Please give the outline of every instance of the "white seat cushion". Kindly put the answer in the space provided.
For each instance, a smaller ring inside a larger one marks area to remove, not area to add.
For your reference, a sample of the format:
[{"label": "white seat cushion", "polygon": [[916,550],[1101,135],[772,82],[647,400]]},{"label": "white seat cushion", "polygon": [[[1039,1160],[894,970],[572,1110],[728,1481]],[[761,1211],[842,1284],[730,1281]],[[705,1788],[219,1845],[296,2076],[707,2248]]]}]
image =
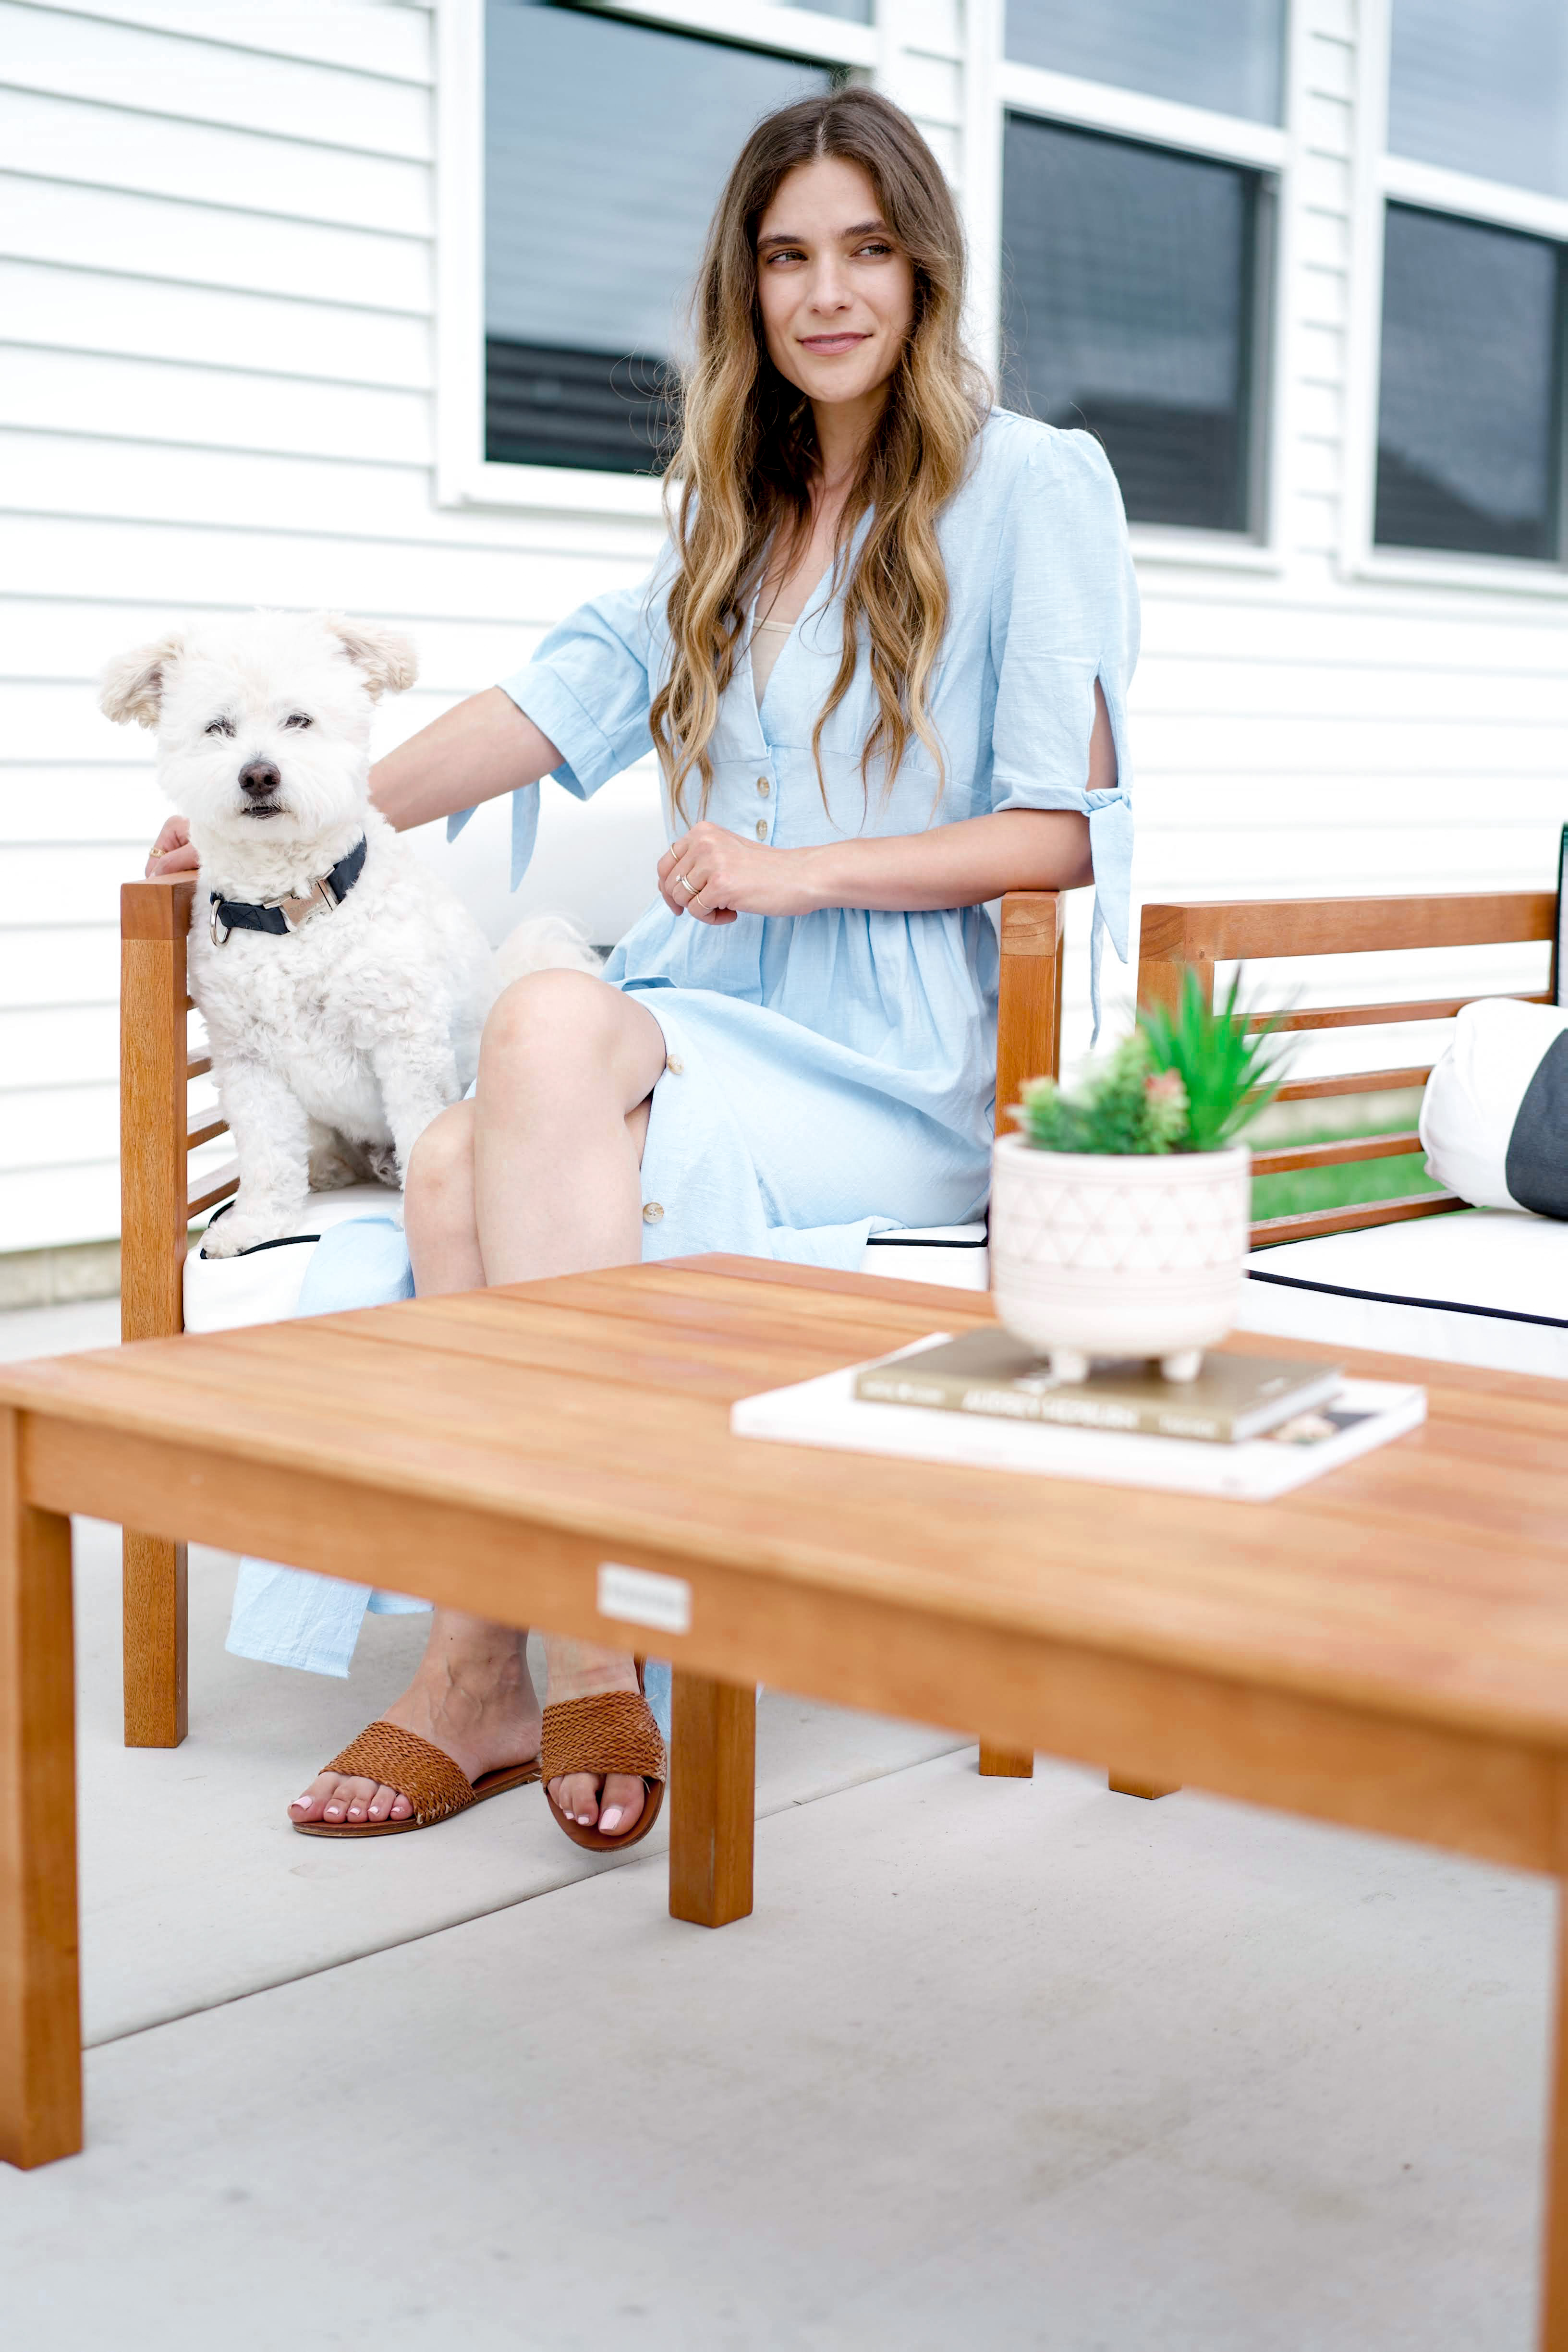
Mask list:
[{"label": "white seat cushion", "polygon": [[1501,1209],[1474,1209],[1268,1248],[1253,1254],[1240,1328],[1286,1337],[1568,1378],[1568,1223]]},{"label": "white seat cushion", "polygon": [[[286,1319],[296,1313],[304,1274],[316,1242],[328,1226],[359,1216],[390,1216],[401,1224],[404,1207],[401,1193],[369,1184],[313,1195],[294,1237],[262,1244],[233,1259],[205,1259],[195,1247],[186,1256],[184,1283],[185,1329],[211,1331]],[[896,1232],[874,1238],[867,1249],[864,1272],[984,1293],[989,1286],[986,1226],[980,1224]]]},{"label": "white seat cushion", "polygon": [[184,1271],[184,1328],[189,1331],[212,1331],[289,1318],[296,1313],[305,1271],[317,1241],[327,1227],[355,1217],[382,1216],[402,1224],[403,1201],[400,1192],[374,1185],[362,1185],[312,1195],[293,1237],[262,1244],[232,1258],[206,1259],[195,1246],[188,1252]]},{"label": "white seat cushion", "polygon": [[983,1223],[928,1229],[904,1229],[869,1237],[862,1270],[867,1274],[984,1292],[989,1287],[989,1265],[986,1226]]}]

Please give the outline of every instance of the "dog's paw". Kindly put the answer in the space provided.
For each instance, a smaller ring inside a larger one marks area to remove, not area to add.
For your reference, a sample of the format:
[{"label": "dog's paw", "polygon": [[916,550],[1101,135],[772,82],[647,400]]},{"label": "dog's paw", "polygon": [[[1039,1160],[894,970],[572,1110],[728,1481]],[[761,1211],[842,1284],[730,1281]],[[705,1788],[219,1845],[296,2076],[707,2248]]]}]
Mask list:
[{"label": "dog's paw", "polygon": [[202,1255],[209,1260],[235,1256],[260,1244],[283,1238],[289,1234],[292,1221],[286,1215],[268,1217],[231,1212],[210,1225],[203,1240]]},{"label": "dog's paw", "polygon": [[363,1146],[365,1157],[374,1181],[382,1185],[400,1190],[404,1180],[395,1148],[392,1143]]}]

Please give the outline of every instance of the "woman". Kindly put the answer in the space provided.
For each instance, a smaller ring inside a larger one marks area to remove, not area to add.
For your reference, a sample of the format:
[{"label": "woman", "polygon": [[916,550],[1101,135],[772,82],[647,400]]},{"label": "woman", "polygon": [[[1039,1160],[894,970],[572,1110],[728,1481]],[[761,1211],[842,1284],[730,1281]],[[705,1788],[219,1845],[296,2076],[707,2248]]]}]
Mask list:
[{"label": "woman", "polygon": [[[1137,632],[1135,595],[1116,482],[1093,440],[993,411],[962,343],[963,236],[941,168],[909,120],[880,97],[849,89],[784,109],[752,133],[719,204],[700,270],[670,545],[646,587],[594,600],[552,634],[520,675],[456,708],[378,765],[373,794],[395,825],[419,824],[552,774],[584,797],[655,744],[665,777],[671,837],[652,904],[597,978],[551,971],[513,983],[489,1018],[476,1092],[426,1131],[407,1171],[405,1222],[416,1286],[422,1296],[715,1248],[854,1269],[870,1231],[975,1219],[987,1197],[997,955],[984,902],[1012,889],[1099,885],[1098,912],[1124,954],[1131,824],[1121,727]],[[664,1767],[630,1658],[563,1640],[550,1643],[544,1769],[556,1818],[582,1842],[629,1843],[650,1827]],[[385,1719],[478,1779],[533,1759],[541,1723],[519,1633],[440,1611],[418,1675]],[[435,1809],[374,1761],[385,1746],[347,1750],[290,1808],[296,1825],[346,1833],[409,1825]]]}]

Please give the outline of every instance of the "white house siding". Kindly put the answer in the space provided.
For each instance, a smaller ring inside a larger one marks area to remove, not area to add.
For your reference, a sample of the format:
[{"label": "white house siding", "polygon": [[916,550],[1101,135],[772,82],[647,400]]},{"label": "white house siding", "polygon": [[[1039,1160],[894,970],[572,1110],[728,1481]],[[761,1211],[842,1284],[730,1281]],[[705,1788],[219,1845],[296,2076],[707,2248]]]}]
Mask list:
[{"label": "white house siding", "polygon": [[[117,898],[163,814],[143,733],[102,721],[89,688],[103,658],[188,617],[261,604],[321,604],[400,621],[421,648],[420,686],[384,716],[387,743],[503,671],[554,617],[610,580],[637,576],[658,536],[649,522],[442,511],[433,501],[433,33],[423,6],[37,6],[0,0],[0,1251],[27,1251],[117,1232]],[[624,836],[647,841],[647,781],[579,815],[574,855],[608,864],[605,922],[628,919],[646,893]],[[470,878],[500,850],[500,812],[486,812],[460,852]],[[491,919],[504,920],[503,889],[489,885]]]},{"label": "white house siding", "polygon": [[[116,1230],[117,893],[162,817],[143,736],[99,719],[89,684],[103,657],[186,616],[258,604],[334,605],[406,625],[422,650],[420,687],[384,714],[388,742],[508,667],[584,594],[637,574],[658,538],[647,514],[436,503],[433,16],[425,6],[0,3],[0,1251],[108,1237]],[[1347,577],[1358,451],[1350,409],[1361,69],[1353,0],[1298,0],[1288,113],[1297,148],[1285,206],[1274,551],[1251,563],[1142,548],[1146,646],[1136,695],[1142,894],[1264,895],[1540,884],[1563,814],[1564,604],[1552,596]],[[883,0],[877,78],[919,118],[964,192],[977,235],[995,220],[994,144],[988,134],[998,0]],[[626,919],[643,897],[654,788],[645,773],[578,812],[557,794],[533,901],[579,891],[592,868],[597,931]],[[460,862],[500,925],[501,811],[486,811],[464,838]],[[1084,1038],[1083,911],[1076,905],[1072,1039]],[[1373,1033],[1370,1066],[1415,1056]]]}]

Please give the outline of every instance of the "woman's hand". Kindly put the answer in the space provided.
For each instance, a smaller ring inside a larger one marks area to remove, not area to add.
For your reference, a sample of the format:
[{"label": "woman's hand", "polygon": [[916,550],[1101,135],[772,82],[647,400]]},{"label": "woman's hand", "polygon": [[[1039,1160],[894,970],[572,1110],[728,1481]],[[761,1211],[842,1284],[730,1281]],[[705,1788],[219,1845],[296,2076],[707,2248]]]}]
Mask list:
[{"label": "woman's hand", "polygon": [[811,911],[819,902],[806,882],[807,865],[817,854],[811,850],[784,850],[748,841],[730,831],[704,820],[681,836],[658,862],[658,888],[670,910],[712,925],[731,924],[742,912],[774,916],[793,916]]},{"label": "woman's hand", "polygon": [[181,815],[174,815],[164,823],[147,858],[145,871],[148,879],[195,870],[198,863],[197,855],[190,844],[188,821]]},{"label": "woman's hand", "polygon": [[731,923],[740,912],[789,918],[832,907],[910,913],[976,905],[1012,891],[1072,888],[1092,881],[1089,818],[1078,812],[1008,810],[935,826],[921,835],[861,838],[788,850],[756,843],[706,821],[689,829],[658,861],[658,887],[668,908],[710,924]]}]

